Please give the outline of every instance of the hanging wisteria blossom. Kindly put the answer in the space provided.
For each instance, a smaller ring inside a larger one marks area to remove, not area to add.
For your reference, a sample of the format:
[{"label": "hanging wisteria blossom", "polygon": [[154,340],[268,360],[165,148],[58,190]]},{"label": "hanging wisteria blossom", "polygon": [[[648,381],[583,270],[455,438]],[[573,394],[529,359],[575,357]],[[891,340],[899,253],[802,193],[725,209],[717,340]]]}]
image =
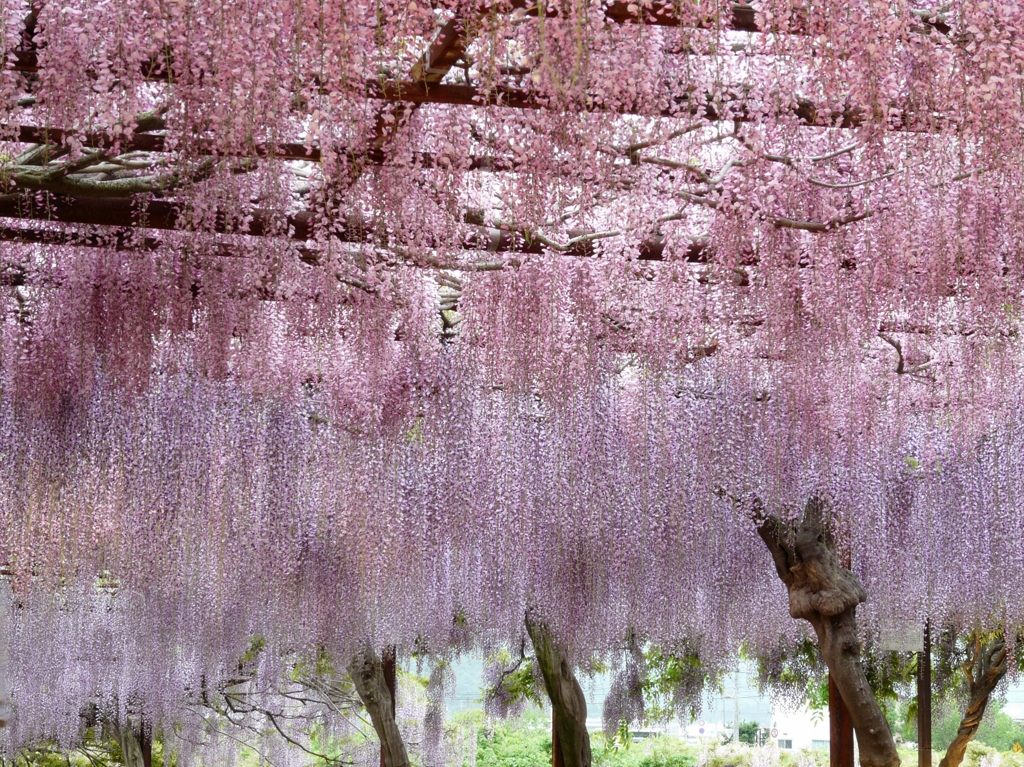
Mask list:
[{"label": "hanging wisteria blossom", "polygon": [[[802,635],[758,530],[765,510],[782,524],[797,521],[809,498],[828,508],[827,529],[869,598],[859,615],[866,636],[894,623],[1024,627],[1024,454],[1021,323],[1024,300],[1024,6],[955,0],[939,11],[905,0],[717,2],[286,0],[4,0],[0,89],[0,560],[9,576],[9,683],[15,710],[5,748],[45,738],[74,742],[85,702],[122,701],[156,724],[182,723],[182,700],[231,670],[260,636],[263,679],[281,675],[291,658],[330,656],[343,668],[368,647],[406,654],[524,646],[528,613],[576,660],[642,643],[698,648],[707,668],[720,669],[742,644],[766,653]],[[430,683],[428,762],[443,760],[436,698],[452,684],[441,665]]]}]

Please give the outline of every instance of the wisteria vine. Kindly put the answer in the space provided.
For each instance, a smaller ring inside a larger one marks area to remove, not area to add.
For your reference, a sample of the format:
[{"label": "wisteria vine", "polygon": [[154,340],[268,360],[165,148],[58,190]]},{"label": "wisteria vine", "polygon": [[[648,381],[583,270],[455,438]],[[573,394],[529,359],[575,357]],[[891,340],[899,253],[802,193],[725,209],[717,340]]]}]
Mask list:
[{"label": "wisteria vine", "polygon": [[42,737],[75,740],[83,700],[139,700],[151,722],[179,720],[183,696],[237,663],[255,636],[266,637],[268,676],[297,653],[349,658],[367,643],[404,652],[521,646],[528,609],[580,657],[624,650],[628,641],[691,648],[713,669],[743,645],[768,650],[798,635],[749,511],[751,499],[787,518],[813,493],[828,499],[834,535],[871,598],[860,612],[865,633],[898,622],[1005,627],[1009,637],[1024,624],[1021,396],[1024,13],[1017,5],[955,0],[939,10],[906,2],[616,2],[228,0],[211,5],[190,0],[3,0],[0,184],[0,559],[10,576],[10,686],[19,713],[4,736],[11,747]]}]

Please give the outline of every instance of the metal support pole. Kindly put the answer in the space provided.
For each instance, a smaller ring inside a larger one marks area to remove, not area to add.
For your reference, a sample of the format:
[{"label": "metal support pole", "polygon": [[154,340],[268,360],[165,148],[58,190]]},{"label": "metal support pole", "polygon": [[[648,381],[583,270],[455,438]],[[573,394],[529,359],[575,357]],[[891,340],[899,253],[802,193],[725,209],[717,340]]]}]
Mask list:
[{"label": "metal support pole", "polygon": [[932,767],[931,696],[931,674],[930,629],[929,625],[926,621],[923,636],[923,651],[918,653],[917,698],[918,705],[917,714],[919,767]]},{"label": "metal support pole", "polygon": [[854,745],[852,719],[846,706],[830,674],[829,679],[830,754],[830,767],[854,767]]}]

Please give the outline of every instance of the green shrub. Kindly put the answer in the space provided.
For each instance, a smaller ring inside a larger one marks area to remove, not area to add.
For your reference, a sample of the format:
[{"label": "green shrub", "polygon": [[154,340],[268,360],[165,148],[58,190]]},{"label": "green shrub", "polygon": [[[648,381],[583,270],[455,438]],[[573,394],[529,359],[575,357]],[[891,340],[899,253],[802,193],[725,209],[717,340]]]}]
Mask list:
[{"label": "green shrub", "polygon": [[984,757],[997,753],[996,749],[974,740],[968,744],[962,765],[962,767],[980,767],[981,762]]},{"label": "green shrub", "polygon": [[830,761],[829,750],[821,748],[813,748],[811,749],[801,749],[797,751],[793,751],[783,750],[779,752],[779,767],[829,767]]},{"label": "green shrub", "polygon": [[696,751],[684,741],[670,736],[663,736],[647,739],[640,742],[617,745],[607,742],[602,734],[596,733],[591,735],[595,767],[693,767],[696,761]]},{"label": "green shrub", "polygon": [[700,755],[700,760],[704,767],[750,767],[756,749],[743,743],[737,744],[733,743],[723,744],[716,743],[703,746]]},{"label": "green shrub", "polygon": [[477,767],[550,767],[552,742],[550,731],[517,726],[513,723],[500,722],[491,728],[484,726],[478,731],[477,746]]}]

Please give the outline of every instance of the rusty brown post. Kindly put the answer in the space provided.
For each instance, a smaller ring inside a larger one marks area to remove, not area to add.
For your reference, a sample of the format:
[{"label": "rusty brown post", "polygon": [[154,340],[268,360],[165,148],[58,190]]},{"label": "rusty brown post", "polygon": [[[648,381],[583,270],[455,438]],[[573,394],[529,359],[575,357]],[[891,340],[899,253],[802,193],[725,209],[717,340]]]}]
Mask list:
[{"label": "rusty brown post", "polygon": [[854,767],[854,735],[852,721],[848,710],[830,674],[829,679],[829,708],[830,730],[830,767]]},{"label": "rusty brown post", "polygon": [[143,720],[140,724],[140,736],[139,740],[143,759],[143,767],[152,767],[152,728]]}]

